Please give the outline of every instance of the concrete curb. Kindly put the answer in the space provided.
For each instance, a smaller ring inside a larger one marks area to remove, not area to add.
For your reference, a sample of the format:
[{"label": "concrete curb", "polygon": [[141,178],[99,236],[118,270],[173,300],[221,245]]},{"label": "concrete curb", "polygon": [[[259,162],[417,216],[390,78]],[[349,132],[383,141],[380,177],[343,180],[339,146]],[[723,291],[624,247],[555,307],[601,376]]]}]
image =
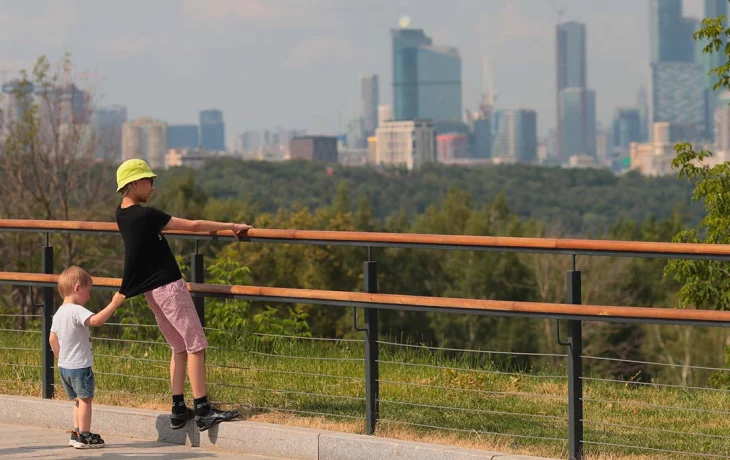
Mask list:
[{"label": "concrete curb", "polygon": [[[432,444],[279,425],[246,421],[222,424],[201,433],[189,422],[184,430],[170,430],[168,413],[139,409],[132,409],[94,404],[92,423],[93,430],[105,434],[184,445],[297,460],[438,460],[442,459],[457,460],[549,460],[536,457],[503,454],[472,449],[455,448]],[[4,395],[0,395],[0,422],[4,423],[64,429],[69,429],[73,407],[72,402]]]}]

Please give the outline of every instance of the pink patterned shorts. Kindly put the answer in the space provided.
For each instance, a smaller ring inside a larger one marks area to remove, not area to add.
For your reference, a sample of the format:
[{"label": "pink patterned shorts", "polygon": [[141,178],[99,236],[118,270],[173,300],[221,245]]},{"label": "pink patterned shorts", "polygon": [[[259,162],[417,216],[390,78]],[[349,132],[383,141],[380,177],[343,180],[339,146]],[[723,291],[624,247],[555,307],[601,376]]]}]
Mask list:
[{"label": "pink patterned shorts", "polygon": [[145,293],[144,295],[155,316],[158,325],[168,344],[172,347],[173,353],[195,353],[208,348],[208,343],[190,293],[184,280],[180,279]]}]

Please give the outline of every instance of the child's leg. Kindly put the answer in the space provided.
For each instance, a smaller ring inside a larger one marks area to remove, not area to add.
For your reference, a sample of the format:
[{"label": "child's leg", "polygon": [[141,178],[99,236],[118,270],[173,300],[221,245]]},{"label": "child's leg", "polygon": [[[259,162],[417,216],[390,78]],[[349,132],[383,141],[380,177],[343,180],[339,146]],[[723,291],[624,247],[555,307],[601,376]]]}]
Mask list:
[{"label": "child's leg", "polygon": [[191,296],[184,281],[180,280],[145,293],[145,297],[154,314],[161,331],[170,345],[173,349],[173,356],[171,360],[171,373],[172,395],[182,394],[184,389],[184,370],[187,363],[194,398],[206,396],[205,364],[203,358],[204,351],[208,344]]},{"label": "child's leg", "polygon": [[206,380],[205,357],[204,359],[205,352],[204,350],[197,352],[188,354],[188,371],[190,379],[193,395],[194,398],[201,398],[207,395]]},{"label": "child's leg", "polygon": [[93,398],[78,398],[78,413],[79,431],[89,433],[91,424],[92,404]]},{"label": "child's leg", "polygon": [[[172,392],[173,395],[180,395],[184,394],[184,386],[186,374],[186,369],[188,362],[188,356],[186,352],[178,353],[173,352],[170,365],[170,373]],[[193,386],[193,393],[195,396],[195,386]]]},{"label": "child's leg", "polygon": [[78,431],[79,427],[79,402],[77,398],[75,401],[75,405],[73,411],[73,429]]}]

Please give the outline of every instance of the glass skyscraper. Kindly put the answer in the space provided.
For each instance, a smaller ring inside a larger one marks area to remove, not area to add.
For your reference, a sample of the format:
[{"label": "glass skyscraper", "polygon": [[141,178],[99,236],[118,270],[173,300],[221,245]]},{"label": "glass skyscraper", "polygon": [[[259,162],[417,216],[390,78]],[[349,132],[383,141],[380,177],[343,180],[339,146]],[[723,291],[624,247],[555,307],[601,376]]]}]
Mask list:
[{"label": "glass skyscraper", "polygon": [[180,149],[184,148],[193,149],[200,147],[199,136],[199,129],[198,125],[184,124],[178,125],[169,125],[167,131],[167,135],[168,149]]},{"label": "glass skyscraper", "polygon": [[701,65],[689,62],[661,62],[651,64],[650,93],[651,97],[649,119],[650,125],[656,122],[668,122],[676,124],[689,124],[698,126],[699,132],[709,135],[708,129],[709,115],[709,93],[706,86],[706,79]]},{"label": "glass skyscraper", "polygon": [[691,43],[692,39],[688,24],[682,16],[682,0],[650,0],[650,32],[651,62],[686,62],[691,61],[693,56],[688,56],[688,47]]},{"label": "glass skyscraper", "polygon": [[436,122],[441,121],[461,122],[462,118],[461,81],[461,57],[455,48],[433,46],[431,38],[426,35],[423,30],[403,28],[391,31],[393,46],[393,70],[394,120],[430,119]]},{"label": "glass skyscraper", "polygon": [[495,123],[496,127],[493,150],[493,158],[509,159],[521,163],[534,163],[537,159],[537,115],[535,111],[522,109],[515,110],[504,110],[496,112]]},{"label": "glass skyscraper", "polygon": [[596,156],[596,101],[595,92],[584,88],[564,88],[560,93],[560,103],[561,149],[564,159],[572,156],[585,154],[594,157]]},{"label": "glass skyscraper", "polygon": [[223,117],[222,111],[214,109],[200,111],[200,121],[201,145],[204,149],[212,151],[225,151],[225,135]]},{"label": "glass skyscraper", "polygon": [[557,83],[558,91],[564,88],[571,87],[586,87],[586,30],[585,25],[577,22],[567,22],[558,25],[556,34],[557,44]]},{"label": "glass skyscraper", "polygon": [[[699,26],[697,19],[682,17],[682,0],[650,0],[651,67],[650,74],[648,132],[653,133],[653,124],[657,122],[667,122],[674,125],[693,125],[703,138],[711,137],[712,131],[710,125],[712,105],[709,98],[708,85],[709,81],[705,69],[710,63],[703,63],[703,58],[698,55],[698,45],[693,38],[693,33]],[[725,5],[720,5],[721,2],[705,1],[705,9],[713,12],[722,10],[728,3],[724,0]]]},{"label": "glass skyscraper", "polygon": [[628,152],[632,142],[641,142],[641,119],[639,109],[633,108],[617,108],[613,124],[613,147],[622,151]]},{"label": "glass skyscraper", "polygon": [[568,163],[571,156],[582,155],[596,156],[595,99],[595,93],[587,88],[586,51],[586,28],[584,24],[572,21],[559,24],[556,29],[556,50],[557,86],[556,90],[557,124],[557,145],[560,158],[562,163]]}]

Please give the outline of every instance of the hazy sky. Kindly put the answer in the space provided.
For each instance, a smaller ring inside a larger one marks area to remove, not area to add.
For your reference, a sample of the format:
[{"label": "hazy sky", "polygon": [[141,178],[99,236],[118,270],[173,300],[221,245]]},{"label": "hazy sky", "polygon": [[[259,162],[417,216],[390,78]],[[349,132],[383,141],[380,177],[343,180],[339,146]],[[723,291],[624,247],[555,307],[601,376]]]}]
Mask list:
[{"label": "hazy sky", "polygon": [[[392,103],[392,84],[390,28],[396,27],[400,16],[410,15],[413,27],[423,28],[438,44],[456,46],[463,57],[463,107],[476,109],[482,90],[481,56],[486,53],[490,59],[500,108],[531,108],[538,111],[538,130],[542,134],[555,125],[555,55],[554,30],[558,17],[551,4],[564,8],[564,19],[587,23],[588,85],[597,92],[598,120],[608,124],[616,106],[633,105],[638,87],[647,82],[649,61],[648,0],[153,0],[0,0],[0,75],[8,79],[20,68],[29,68],[39,55],[46,54],[55,62],[66,52],[72,53],[78,75],[95,88],[103,104],[126,104],[130,117],[151,116],[173,123],[197,123],[198,110],[213,107],[223,109],[229,141],[244,130],[281,127],[303,129],[311,133],[335,133],[356,112],[359,108],[359,75],[379,74],[381,103]],[[685,16],[701,17],[703,0],[684,0]]]}]

